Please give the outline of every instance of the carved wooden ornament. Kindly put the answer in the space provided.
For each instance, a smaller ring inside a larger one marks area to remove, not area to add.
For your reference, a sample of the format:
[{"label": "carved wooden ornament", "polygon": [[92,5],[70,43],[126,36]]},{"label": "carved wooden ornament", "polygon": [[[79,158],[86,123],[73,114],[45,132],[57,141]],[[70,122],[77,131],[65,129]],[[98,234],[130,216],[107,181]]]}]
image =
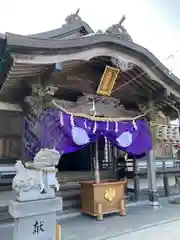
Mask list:
[{"label": "carved wooden ornament", "polygon": [[110,96],[116,80],[119,72],[120,71],[119,69],[107,66],[106,67],[103,74],[99,85],[96,93],[98,94]]},{"label": "carved wooden ornament", "polygon": [[108,188],[105,192],[104,197],[108,202],[112,202],[116,197],[116,192],[115,188]]}]

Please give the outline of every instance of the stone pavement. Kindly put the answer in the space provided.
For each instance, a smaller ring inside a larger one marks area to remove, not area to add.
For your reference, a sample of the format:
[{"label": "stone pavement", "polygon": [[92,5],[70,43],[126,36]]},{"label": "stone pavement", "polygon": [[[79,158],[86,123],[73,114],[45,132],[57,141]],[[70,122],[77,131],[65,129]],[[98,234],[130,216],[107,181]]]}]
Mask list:
[{"label": "stone pavement", "polygon": [[[180,220],[175,220],[169,222],[156,224],[156,226],[151,226],[143,228],[145,229],[140,229],[134,232],[131,232],[125,233],[115,237],[96,238],[96,239],[107,240],[153,240],[159,240],[160,238],[164,240],[179,240],[180,236],[179,229],[180,224]],[[0,228],[0,235],[2,240],[11,240],[12,238],[12,228],[9,233],[9,229],[7,227],[1,230]],[[82,236],[82,238],[79,238],[79,240],[88,238],[83,238],[86,236]],[[63,237],[62,240],[66,240],[67,239]],[[67,238],[72,240],[75,238],[71,237],[73,238]]]},{"label": "stone pavement", "polygon": [[[161,199],[161,208],[156,210],[148,207],[147,202],[140,203],[137,205],[130,205],[127,209],[127,217],[121,217],[118,215],[114,215],[106,216],[103,221],[99,222],[94,218],[86,216],[79,216],[74,218],[63,220],[62,219],[60,223],[62,228],[62,240],[109,240],[107,239],[116,240],[120,239],[122,240],[135,239],[142,240],[149,240],[153,238],[153,240],[159,239],[159,235],[165,240],[174,240],[179,239],[180,213],[180,205],[170,204],[168,202],[168,199]],[[13,226],[11,225],[0,225],[0,232],[1,240],[12,240]]]},{"label": "stone pavement", "polygon": [[[149,229],[155,226],[163,225],[170,222],[177,220],[180,222],[180,205],[169,204],[167,199],[161,199],[161,208],[155,210],[148,206],[146,201],[141,205],[132,205],[127,208],[127,216],[122,218],[118,215],[113,215],[105,217],[103,222],[97,222],[94,218],[86,216],[81,216],[74,219],[67,220],[61,223],[62,229],[62,239],[65,240],[80,240],[78,239],[87,240],[98,240],[115,239],[113,240],[122,239],[127,239],[133,234],[139,233],[140,230],[145,229]],[[144,234],[142,240],[145,240]],[[141,240],[138,235],[137,234],[138,239]],[[168,240],[172,240],[169,237]]]},{"label": "stone pavement", "polygon": [[126,233],[120,236],[109,238],[112,240],[131,240],[129,239],[138,240],[159,240],[160,238],[164,240],[179,240],[180,236],[179,229],[180,224],[180,220],[176,220],[168,222],[158,224],[158,225],[145,228],[134,232],[128,233]]},{"label": "stone pavement", "polygon": [[159,240],[160,238],[164,240],[179,240],[180,238],[180,233],[179,228],[180,224],[180,220],[176,220],[168,222],[164,223],[161,223],[155,226],[148,227],[134,232],[129,233],[116,237],[109,238],[112,240],[131,240],[129,239],[138,240]]}]

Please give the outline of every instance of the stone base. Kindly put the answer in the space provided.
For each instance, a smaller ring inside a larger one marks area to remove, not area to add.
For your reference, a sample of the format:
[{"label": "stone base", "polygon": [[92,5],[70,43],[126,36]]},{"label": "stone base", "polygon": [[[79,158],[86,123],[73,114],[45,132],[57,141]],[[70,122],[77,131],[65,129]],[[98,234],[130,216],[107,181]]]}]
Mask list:
[{"label": "stone base", "polygon": [[176,196],[172,198],[169,200],[169,203],[180,205],[180,196]]},{"label": "stone base", "polygon": [[152,202],[158,202],[158,196],[157,192],[155,192],[149,191],[149,201]]},{"label": "stone base", "polygon": [[154,208],[159,208],[160,206],[160,204],[158,200],[158,196],[157,192],[149,192],[149,206],[153,207]]},{"label": "stone base", "polygon": [[16,199],[21,202],[26,201],[31,201],[39,199],[42,199],[55,198],[55,192],[53,188],[49,188],[44,192],[46,193],[40,193],[40,191],[38,188],[37,190],[35,189],[28,192],[24,192],[22,191],[18,194],[20,195],[16,195]]},{"label": "stone base", "polygon": [[62,198],[55,198],[53,199],[39,200],[35,201],[23,202],[12,201],[10,202],[9,211],[10,215],[15,219],[14,229],[13,240],[33,240],[31,239],[38,240],[55,240],[56,238],[56,211],[62,210]]}]

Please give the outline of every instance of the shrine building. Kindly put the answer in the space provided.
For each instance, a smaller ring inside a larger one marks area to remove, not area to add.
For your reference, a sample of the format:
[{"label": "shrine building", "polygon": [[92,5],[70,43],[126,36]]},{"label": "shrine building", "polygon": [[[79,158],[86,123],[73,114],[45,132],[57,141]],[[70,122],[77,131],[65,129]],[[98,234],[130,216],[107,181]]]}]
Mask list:
[{"label": "shrine building", "polygon": [[[133,159],[135,166],[139,169],[142,162],[146,163],[146,174],[148,166],[152,171],[152,161],[159,159],[176,159],[174,146],[179,143],[179,130],[177,126],[171,126],[170,121],[179,117],[180,95],[180,80],[167,69],[151,52],[136,43],[123,25],[124,17],[118,23],[108,27],[106,31],[95,32],[87,23],[83,21],[77,12],[68,16],[60,28],[41,33],[26,36],[13,33],[7,33],[0,35],[0,149],[0,155],[7,158],[6,165],[9,157],[26,161],[32,161],[35,155],[42,147],[57,148],[63,154],[57,167],[58,171],[57,176],[61,186],[60,190],[64,203],[64,210],[80,207],[79,195],[79,182],[93,180],[97,161],[101,180],[105,181],[106,179],[115,180],[117,176],[117,158],[127,152],[128,158]],[[153,184],[149,182],[150,201],[157,202],[156,190]],[[150,182],[155,177],[154,172],[148,176]]]}]

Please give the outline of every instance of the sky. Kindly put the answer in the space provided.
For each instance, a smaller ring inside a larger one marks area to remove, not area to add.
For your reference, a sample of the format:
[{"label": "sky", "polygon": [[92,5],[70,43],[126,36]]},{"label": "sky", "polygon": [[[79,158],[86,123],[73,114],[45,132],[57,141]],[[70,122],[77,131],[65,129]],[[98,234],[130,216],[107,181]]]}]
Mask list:
[{"label": "sky", "polygon": [[[146,48],[162,61],[172,72],[180,78],[180,51],[176,52],[180,47],[180,30],[179,26],[180,20],[180,0],[115,0],[111,1],[93,0],[89,1],[75,0],[50,0],[8,0],[4,1],[1,1],[0,28],[0,33],[9,32],[25,35],[55,29],[61,27],[67,15],[75,12],[80,7],[80,16],[85,21],[95,30],[106,30],[110,25],[118,23],[124,13],[126,15],[126,19],[124,25],[136,43]],[[173,56],[168,58],[171,54]]]}]

